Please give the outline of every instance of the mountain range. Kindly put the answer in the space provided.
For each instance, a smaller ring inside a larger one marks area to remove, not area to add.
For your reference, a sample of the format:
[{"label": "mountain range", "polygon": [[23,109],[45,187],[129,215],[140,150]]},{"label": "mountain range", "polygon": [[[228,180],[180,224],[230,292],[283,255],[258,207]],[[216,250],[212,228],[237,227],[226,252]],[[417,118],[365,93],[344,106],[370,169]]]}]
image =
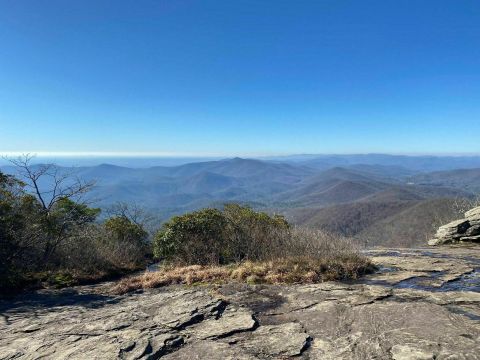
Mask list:
[{"label": "mountain range", "polygon": [[[87,181],[93,180],[97,183],[88,198],[104,209],[117,202],[136,203],[164,220],[172,215],[208,206],[220,206],[226,202],[246,203],[256,208],[283,213],[294,223],[309,226],[323,228],[349,236],[358,236],[380,222],[388,222],[390,217],[401,216],[405,217],[409,209],[433,206],[434,200],[449,201],[455,198],[474,198],[480,191],[480,157],[417,157],[382,155],[339,155],[332,156],[289,158],[267,160],[237,158],[189,163],[176,166],[158,166],[143,168],[131,168],[108,164],[80,167],[58,167],[59,172],[72,174]],[[13,166],[2,166],[1,171],[15,174],[16,170]],[[48,188],[51,184],[44,182],[41,187]],[[466,168],[454,168],[462,165]]]}]

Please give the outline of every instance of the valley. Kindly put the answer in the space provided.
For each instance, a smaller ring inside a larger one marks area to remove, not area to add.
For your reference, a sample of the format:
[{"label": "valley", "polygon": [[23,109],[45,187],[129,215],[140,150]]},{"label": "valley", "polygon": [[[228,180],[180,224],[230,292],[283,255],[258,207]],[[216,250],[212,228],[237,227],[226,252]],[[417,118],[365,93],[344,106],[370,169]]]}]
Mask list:
[{"label": "valley", "polygon": [[[134,168],[105,164],[95,166],[57,167],[60,173],[71,174],[86,181],[93,181],[96,185],[85,199],[93,205],[106,209],[117,203],[136,204],[151,214],[157,224],[167,220],[172,216],[207,207],[220,207],[229,202],[245,204],[257,209],[285,215],[292,224],[326,230],[339,235],[355,238],[360,245],[409,246],[419,246],[427,240],[436,227],[457,217],[464,209],[458,205],[458,199],[475,199],[480,189],[480,161],[478,157],[434,157],[378,155],[368,155],[320,156],[290,157],[274,159],[248,159],[238,158],[187,163],[174,166],[158,166]],[[15,168],[3,165],[2,171],[15,175]],[[41,185],[46,189],[52,186],[46,179]]]}]

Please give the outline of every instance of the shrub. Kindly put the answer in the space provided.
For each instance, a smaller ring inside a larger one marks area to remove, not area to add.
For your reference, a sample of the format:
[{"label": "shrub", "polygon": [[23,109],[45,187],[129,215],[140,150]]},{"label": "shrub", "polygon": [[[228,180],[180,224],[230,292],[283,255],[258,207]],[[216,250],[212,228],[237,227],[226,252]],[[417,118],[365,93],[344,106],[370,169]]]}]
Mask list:
[{"label": "shrub", "polygon": [[106,232],[107,233],[103,235],[107,243],[107,248],[109,248],[116,253],[122,253],[123,262],[127,262],[131,264],[136,264],[143,263],[150,249],[148,241],[149,234],[143,227],[142,225],[134,222],[128,218],[123,216],[116,216],[106,220],[103,225]]},{"label": "shrub", "polygon": [[218,209],[205,209],[180,216],[176,216],[166,223],[161,228],[154,238],[154,257],[167,259],[190,264],[216,264],[225,263],[231,260],[232,255],[229,248],[228,239],[228,223],[224,215]]},{"label": "shrub", "polygon": [[229,241],[234,251],[234,261],[239,261],[247,259],[254,260],[262,260],[270,258],[275,254],[275,248],[284,246],[284,242],[290,232],[290,226],[283,216],[275,215],[271,216],[267,213],[255,211],[248,207],[241,206],[237,204],[227,204],[224,208],[223,213],[229,224]]},{"label": "shrub", "polygon": [[149,248],[145,242],[132,241],[130,238],[119,238],[113,233],[106,229],[105,224],[91,224],[81,227],[66,241],[62,245],[57,252],[57,256],[60,261],[56,269],[67,269],[80,276],[90,277],[105,274],[105,275],[122,273],[128,271],[142,268],[146,265],[147,261],[146,255]]},{"label": "shrub", "polygon": [[118,216],[107,219],[104,223],[104,227],[110,235],[110,239],[115,242],[126,242],[134,244],[141,246],[145,245],[146,241],[148,237],[148,233],[144,229],[142,225],[134,223],[129,219],[125,217],[121,216]]},{"label": "shrub", "polygon": [[270,284],[301,283],[315,283],[324,281],[356,278],[375,269],[372,263],[358,252],[358,248],[348,239],[325,232],[301,228],[291,228],[282,216],[273,216],[234,204],[228,204],[223,210],[207,209],[175,217],[165,224],[156,235],[154,241],[154,252],[156,256],[166,259],[159,271],[124,279],[118,285],[114,291],[121,293],[136,289],[163,286],[174,284],[219,283],[230,281],[239,281],[251,284],[263,283]]},{"label": "shrub", "polygon": [[31,196],[27,195],[23,190],[24,184],[13,177],[0,173],[0,291],[2,291],[23,286],[25,280],[25,273],[35,267],[38,244],[38,240],[32,230],[34,226],[30,220],[35,212],[35,199]]},{"label": "shrub", "polygon": [[272,254],[272,247],[282,246],[283,241],[289,232],[289,226],[283,217],[273,216],[234,204],[229,204],[221,211],[217,209],[206,209],[174,217],[168,222],[164,224],[154,238],[154,255],[158,258],[162,258],[179,263],[188,264],[225,264],[248,259],[253,260],[259,260],[269,258]]},{"label": "shrub", "polygon": [[[148,233],[138,224],[125,217],[112,217],[103,224],[96,223],[96,218],[101,211],[76,201],[71,197],[58,195],[59,189],[55,187],[51,192],[56,200],[47,203],[43,197],[29,193],[24,183],[11,176],[0,173],[0,296],[22,288],[29,284],[35,285],[41,282],[57,286],[68,286],[82,279],[97,279],[110,274],[117,274],[143,267],[146,262],[145,254],[150,250],[147,241]],[[63,193],[69,194],[69,186]],[[46,280],[42,274],[49,274]]]}]

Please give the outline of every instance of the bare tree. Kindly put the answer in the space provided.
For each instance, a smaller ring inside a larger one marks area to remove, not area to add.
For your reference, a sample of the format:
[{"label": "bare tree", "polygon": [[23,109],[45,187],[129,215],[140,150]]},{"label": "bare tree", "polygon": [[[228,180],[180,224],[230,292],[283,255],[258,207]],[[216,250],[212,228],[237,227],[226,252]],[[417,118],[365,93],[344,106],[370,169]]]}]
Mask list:
[{"label": "bare tree", "polygon": [[133,223],[141,227],[151,234],[155,231],[155,227],[159,220],[148,212],[143,207],[136,203],[118,202],[106,209],[105,212],[109,217],[122,217],[127,219]]},{"label": "bare tree", "polygon": [[[90,191],[95,185],[95,181],[84,181],[71,172],[61,171],[57,165],[51,163],[47,164],[32,165],[32,160],[36,157],[30,154],[26,154],[22,156],[14,159],[8,159],[18,170],[20,176],[26,185],[37,198],[45,211],[50,211],[59,200],[64,199],[71,199],[80,202],[83,195]],[[40,183],[43,179],[49,181],[48,189],[42,189]]]},{"label": "bare tree", "polygon": [[43,263],[46,264],[54,253],[59,245],[68,238],[70,232],[77,226],[93,221],[98,213],[99,209],[89,209],[83,199],[83,195],[90,191],[96,183],[92,181],[84,181],[70,172],[64,171],[54,164],[48,164],[32,165],[33,155],[27,154],[15,159],[7,159],[18,169],[18,174],[29,192],[35,196],[41,208],[39,212],[43,226],[39,231],[44,239],[44,246]]},{"label": "bare tree", "polygon": [[478,194],[471,198],[459,197],[455,198],[453,205],[454,210],[458,212],[459,213],[463,214],[469,210],[478,206],[480,206],[480,194]]},{"label": "bare tree", "polygon": [[123,217],[138,225],[141,225],[150,218],[146,213],[144,209],[135,203],[117,202],[105,211],[110,216],[114,216]]}]

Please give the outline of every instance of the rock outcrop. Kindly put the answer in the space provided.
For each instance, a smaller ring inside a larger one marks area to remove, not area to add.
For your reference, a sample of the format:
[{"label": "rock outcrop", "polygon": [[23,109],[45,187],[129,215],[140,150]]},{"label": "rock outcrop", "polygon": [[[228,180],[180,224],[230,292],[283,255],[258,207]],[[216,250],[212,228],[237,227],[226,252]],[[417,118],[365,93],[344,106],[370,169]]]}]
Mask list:
[{"label": "rock outcrop", "polygon": [[370,359],[400,360],[429,359],[480,359],[480,248],[442,247],[427,250],[399,249],[372,250],[367,253],[378,267],[379,271],[353,282],[325,282],[320,284],[274,285],[253,285],[233,283],[216,286],[173,286],[120,295],[111,294],[114,283],[81,286],[60,290],[43,290],[8,301],[0,301],[0,360],[58,359],[167,360],[256,360],[296,359],[303,360],[347,360]]},{"label": "rock outcrop", "polygon": [[456,220],[440,227],[437,232],[434,239],[429,240],[428,244],[433,246],[438,245],[467,242],[473,242],[480,243],[480,206],[470,210],[465,213],[465,218],[463,219]]}]

